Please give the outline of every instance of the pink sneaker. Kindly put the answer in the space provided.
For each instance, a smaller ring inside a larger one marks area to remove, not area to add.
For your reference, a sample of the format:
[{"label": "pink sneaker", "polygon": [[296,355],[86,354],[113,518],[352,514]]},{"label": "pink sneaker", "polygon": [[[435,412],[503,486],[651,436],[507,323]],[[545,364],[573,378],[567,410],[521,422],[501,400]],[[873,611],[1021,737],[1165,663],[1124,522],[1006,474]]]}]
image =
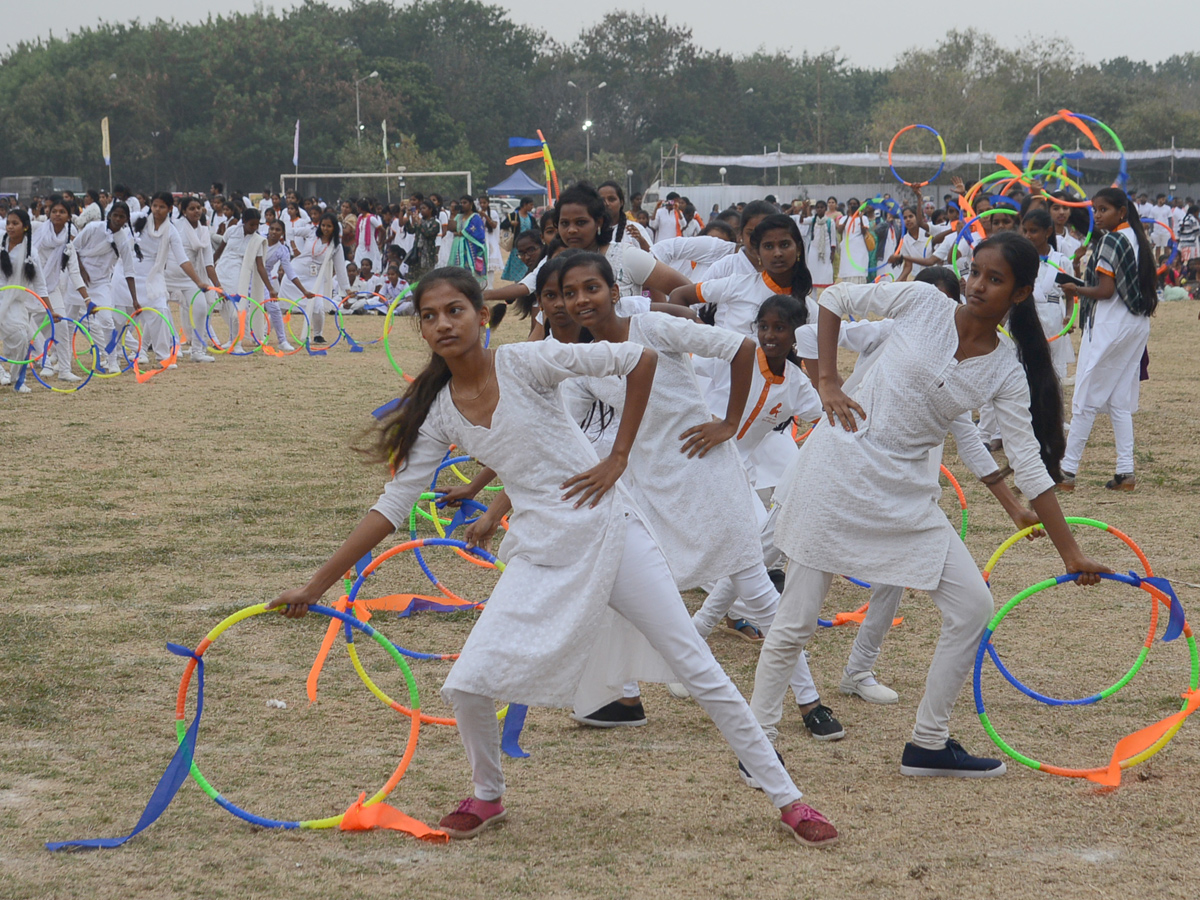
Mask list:
[{"label": "pink sneaker", "polygon": [[507,814],[500,802],[490,802],[471,797],[460,802],[454,812],[443,817],[437,827],[454,839],[468,839],[505,819]]},{"label": "pink sneaker", "polygon": [[827,818],[811,807],[802,803],[796,803],[782,813],[780,826],[802,844],[812,847],[827,847],[836,843],[839,836],[836,829]]}]

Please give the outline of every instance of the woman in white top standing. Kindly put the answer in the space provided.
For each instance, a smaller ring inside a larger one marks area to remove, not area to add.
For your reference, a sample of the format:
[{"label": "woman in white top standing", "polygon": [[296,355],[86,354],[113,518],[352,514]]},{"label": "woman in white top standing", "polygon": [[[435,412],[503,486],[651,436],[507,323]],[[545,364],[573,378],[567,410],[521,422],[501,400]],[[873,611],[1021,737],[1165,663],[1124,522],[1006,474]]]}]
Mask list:
[{"label": "woman in white top standing", "polygon": [[[134,244],[130,228],[128,206],[119,200],[109,204],[107,220],[89,224],[80,230],[73,243],[80,272],[95,308],[87,314],[86,327],[101,346],[101,366],[107,374],[117,374],[122,370],[116,358],[118,333],[124,329],[124,320],[118,327],[110,310],[120,308],[118,296],[130,296],[136,305],[136,283],[132,274],[135,264]],[[114,290],[113,280],[118,277],[125,278],[120,291]]]},{"label": "woman in white top standing", "polygon": [[597,187],[597,192],[604,201],[608,211],[610,224],[614,227],[613,240],[619,243],[627,243],[646,251],[651,251],[653,242],[642,230],[640,225],[627,217],[624,207],[625,198],[623,188],[615,181],[610,180],[602,183]]},{"label": "woman in white top standing", "polygon": [[263,299],[263,286],[270,283],[265,267],[264,258],[266,240],[259,230],[261,215],[256,207],[244,209],[239,223],[229,226],[221,237],[222,242],[214,258],[217,271],[224,285],[225,298],[222,304],[222,311],[229,334],[229,352],[238,356],[248,355],[242,340],[247,336],[246,319],[250,309],[248,298]]},{"label": "woman in white top standing", "polygon": [[[481,338],[489,317],[479,286],[467,272],[442,269],[425,276],[413,294],[421,331],[434,356],[406,391],[406,403],[381,424],[375,456],[396,473],[380,499],[333,557],[303,587],[287,591],[269,605],[284,607],[290,616],[301,616],[354,564],[402,524],[452,444],[497,471],[515,511],[500,553],[508,564],[444,683],[442,693],[452,705],[472,773],[473,792],[438,824],[454,838],[471,838],[507,817],[495,699],[540,706],[569,706],[596,655],[599,626],[612,609],[630,623],[711,715],[738,757],[763,785],[787,832],[812,847],[836,841],[836,828],[805,804],[736,689],[692,626],[663,556],[619,478],[625,471],[652,387],[656,352],[630,343],[561,344],[555,341],[522,342],[484,349]],[[565,409],[558,385],[571,377],[624,375],[624,416],[611,453],[602,461]],[[496,521],[470,527],[467,543],[488,541]]]},{"label": "woman in white top standing", "polygon": [[1108,490],[1132,491],[1135,487],[1133,413],[1137,411],[1140,388],[1140,363],[1149,337],[1150,321],[1158,302],[1153,250],[1132,204],[1121,189],[1106,187],[1093,196],[1092,207],[1096,228],[1106,232],[1088,263],[1086,288],[1068,284],[1062,288],[1069,302],[1081,297],[1080,321],[1083,332],[1076,371],[1070,432],[1064,459],[1064,490],[1074,489],[1076,475],[1097,413],[1108,413],[1112,424],[1116,449],[1116,475],[1105,485]]},{"label": "woman in white top standing", "polygon": [[169,268],[181,268],[195,286],[203,292],[207,287],[185,254],[179,232],[172,225],[169,217],[174,203],[171,193],[159,192],[151,199],[147,215],[134,223],[136,247],[140,250],[134,272],[141,306],[150,308],[162,313],[141,316],[141,327],[144,337],[142,357],[148,351],[152,352],[170,369],[177,363],[168,361],[177,345],[167,303],[168,293],[166,274]]},{"label": "woman in white top standing", "polygon": [[847,212],[838,223],[837,228],[840,244],[841,257],[838,274],[838,282],[863,284],[869,280],[867,276],[870,257],[867,241],[870,230],[870,220],[856,198],[851,198],[847,203]]},{"label": "woman in white top standing", "polygon": [[[190,358],[195,362],[211,362],[215,359],[206,352],[207,340],[205,321],[207,313],[215,298],[211,292],[196,292],[191,281],[183,276],[182,269],[169,269],[167,280],[169,296],[177,302],[190,334],[189,345]],[[179,234],[185,256],[196,272],[205,274],[212,287],[220,289],[221,283],[215,268],[210,234],[205,220],[204,207],[199,198],[191,197],[183,200],[180,208],[181,216],[172,223]]]},{"label": "woman in white top standing", "polygon": [[[27,212],[16,207],[7,214],[3,244],[0,250],[0,286],[19,286],[33,291],[43,299],[48,291],[32,243],[32,224]],[[30,345],[38,321],[46,315],[45,306],[25,290],[7,290],[0,293],[0,345],[7,360],[24,361],[34,353]],[[30,393],[24,365],[14,365],[12,380],[17,393]],[[2,384],[9,384],[10,374],[1,367]],[[26,365],[36,364],[30,360]]]},{"label": "woman in white top standing", "polygon": [[[900,758],[902,775],[988,777],[1004,773],[1003,761],[973,757],[948,735],[950,715],[993,609],[993,600],[973,558],[933,499],[940,493],[927,456],[942,444],[952,419],[989,401],[994,404],[1016,479],[1070,572],[1083,584],[1096,584],[1105,568],[1080,552],[1053,493],[1063,447],[1061,394],[1031,296],[1039,262],[1035,248],[1022,236],[1007,232],[980,243],[975,252],[964,305],[959,305],[928,284],[837,285],[822,294],[818,327],[820,395],[829,421],[818,424],[801,449],[790,484],[783,493],[775,543],[791,559],[779,611],[760,654],[751,709],[770,737],[778,729],[789,675],[812,632],[835,572],[852,572],[874,584],[905,585],[928,592],[944,618],[913,733]],[[891,317],[895,323],[878,359],[849,397],[843,392],[836,360],[841,315]],[[1005,321],[1020,351],[997,331]]]},{"label": "woman in white top standing", "polygon": [[[1070,319],[1070,314],[1064,307],[1064,293],[1056,279],[1061,272],[1071,276],[1073,270],[1071,261],[1054,247],[1050,242],[1056,238],[1051,214],[1046,209],[1030,209],[1022,220],[1022,232],[1034,245],[1041,259],[1038,277],[1035,283],[1033,297],[1044,333],[1048,340],[1059,334]],[[1073,349],[1069,338],[1065,336],[1050,343],[1051,356],[1056,374],[1061,382],[1066,377],[1068,364],[1074,361]]]},{"label": "woman in white top standing", "polygon": [[[72,246],[72,240],[77,232],[71,222],[70,208],[60,196],[50,200],[48,221],[38,227],[34,233],[33,246],[46,286],[46,298],[55,315],[64,315],[77,320],[83,311],[84,302],[76,287],[82,283],[78,273],[78,266]],[[77,382],[82,379],[72,372],[72,347],[73,327],[65,323],[55,330],[55,339],[44,361],[45,365],[40,374],[44,380],[57,374],[61,381]],[[50,334],[48,326],[42,329],[35,340],[35,349],[40,355]]]},{"label": "woman in white top standing", "polygon": [[357,242],[354,261],[358,263],[365,258],[370,258],[374,271],[379,271],[382,261],[382,249],[380,245],[380,231],[382,227],[382,221],[379,216],[373,214],[371,202],[366,198],[358,200],[358,214],[356,222],[356,236]]},{"label": "woman in white top standing", "polygon": [[800,227],[806,250],[806,261],[812,277],[817,296],[827,287],[834,283],[834,260],[838,245],[835,216],[827,215],[828,209],[826,201],[818,200],[815,205],[814,213],[806,217],[792,216]]},{"label": "woman in white top standing", "polygon": [[305,335],[304,339],[318,346],[328,343],[323,333],[326,314],[341,300],[351,295],[346,256],[341,252],[340,225],[337,216],[328,211],[319,218],[314,234],[291,244],[294,252],[293,266],[305,290],[299,288],[288,279],[282,283],[282,296],[293,301],[305,300],[305,310],[312,329],[312,336]]}]

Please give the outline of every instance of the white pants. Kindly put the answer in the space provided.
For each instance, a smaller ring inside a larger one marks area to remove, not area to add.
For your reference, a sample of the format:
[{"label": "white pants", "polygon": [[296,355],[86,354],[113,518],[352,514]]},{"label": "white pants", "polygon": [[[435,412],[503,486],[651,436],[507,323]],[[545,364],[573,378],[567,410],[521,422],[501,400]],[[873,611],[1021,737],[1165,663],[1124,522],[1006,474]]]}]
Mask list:
[{"label": "white pants", "polygon": [[154,302],[145,302],[140,305],[145,311],[137,315],[136,319],[143,334],[143,352],[153,352],[160,361],[167,359],[170,354],[174,341],[169,311],[165,298]]},{"label": "white pants", "polygon": [[[802,797],[744,700],[693,627],[663,555],[644,526],[634,515],[628,516],[625,547],[609,603],[611,608],[629,620],[647,639],[705,711],[710,715],[739,759],[778,809]],[[504,794],[505,786],[501,765],[500,735],[493,698],[452,690],[443,692],[446,699],[453,705],[460,735],[471,766],[475,797],[494,802]]]},{"label": "white pants", "polygon": [[[190,298],[195,292],[194,286],[190,289],[168,289],[168,309],[172,303],[179,309],[179,325],[177,332],[180,343],[186,342],[190,344],[194,330],[193,319],[190,310]],[[173,314],[171,321],[175,321]],[[204,296],[202,291],[200,297]]]},{"label": "white pants", "polygon": [[[992,597],[965,545],[956,536],[951,541],[939,584],[929,595],[943,615],[941,633],[927,677],[926,690],[919,707],[912,742],[928,749],[943,749],[949,736],[948,724],[955,701],[972,667],[979,640],[994,609]],[[777,735],[788,681],[797,659],[817,626],[817,619],[833,575],[793,562],[789,569],[777,616],[760,653],[751,708],[769,738]]]},{"label": "white pants", "polygon": [[883,642],[891,628],[903,594],[903,588],[889,585],[874,585],[864,619],[859,626],[844,672],[847,677],[873,671],[881,651]]},{"label": "white pants", "polygon": [[[75,328],[68,323],[60,322],[54,324],[53,335],[54,339],[44,361],[44,368],[58,374],[70,372],[72,364],[72,339]],[[75,318],[67,309],[66,298],[61,286],[66,279],[60,277],[60,285],[50,292],[47,299],[54,313],[59,316],[64,315]],[[35,351],[38,355],[42,354],[51,334],[51,326],[47,323],[34,339]],[[44,311],[34,318],[34,329],[40,327],[48,316]],[[76,292],[75,297],[81,299]]]}]

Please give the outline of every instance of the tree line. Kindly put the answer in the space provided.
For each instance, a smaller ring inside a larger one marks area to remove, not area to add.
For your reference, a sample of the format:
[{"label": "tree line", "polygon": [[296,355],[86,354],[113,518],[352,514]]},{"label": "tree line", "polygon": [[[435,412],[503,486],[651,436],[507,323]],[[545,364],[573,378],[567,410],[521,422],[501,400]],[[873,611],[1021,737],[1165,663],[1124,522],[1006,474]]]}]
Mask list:
[{"label": "tree line", "polygon": [[[118,22],[14,47],[0,60],[1,174],[75,174],[94,186],[107,182],[100,150],[100,118],[110,117],[115,178],[142,187],[199,187],[216,180],[253,192],[291,170],[294,122],[301,119],[300,170],[339,171],[383,166],[384,120],[391,168],[472,170],[478,184],[505,177],[508,137],[545,133],[565,181],[583,174],[585,100],[592,127],[593,178],[615,177],[644,185],[656,176],[663,145],[695,153],[746,154],[781,147],[786,152],[857,152],[886,143],[904,125],[921,121],[940,130],[950,150],[1019,148],[1031,125],[1063,106],[1101,118],[1121,136],[1127,149],[1200,145],[1200,55],[1191,53],[1153,64],[1126,59],[1092,60],[1059,38],[1004,44],[979,31],[950,31],[935,48],[904,51],[888,69],[853,66],[836,49],[797,56],[759,52],[738,56],[698,47],[689,28],[645,13],[612,12],[565,45],[536,28],[514,23],[503,8],[475,0],[417,0],[401,6],[382,0],[357,0],[347,9],[309,0],[294,9],[212,17],[199,24]],[[933,136],[910,131],[912,153],[937,150]],[[1076,132],[1059,125],[1046,138],[1074,147]],[[355,82],[364,129],[356,134]]]}]

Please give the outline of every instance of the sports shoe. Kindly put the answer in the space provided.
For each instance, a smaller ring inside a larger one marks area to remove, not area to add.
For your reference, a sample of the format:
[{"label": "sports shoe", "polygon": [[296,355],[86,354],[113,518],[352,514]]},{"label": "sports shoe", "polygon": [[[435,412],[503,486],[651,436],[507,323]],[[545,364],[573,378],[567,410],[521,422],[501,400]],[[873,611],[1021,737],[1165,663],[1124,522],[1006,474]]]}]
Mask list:
[{"label": "sports shoe", "polygon": [[682,683],[668,683],[667,688],[670,694],[677,699],[685,700],[691,697],[690,693]]},{"label": "sports shoe", "polygon": [[56,373],[50,366],[47,366],[42,369],[40,373],[40,377],[44,380],[48,380],[54,377]]},{"label": "sports shoe", "polygon": [[105,362],[102,367],[105,373],[111,375],[119,374],[121,371],[120,365],[114,360],[110,359]]},{"label": "sports shoe", "polygon": [[15,387],[15,392],[20,393],[31,393],[32,391],[31,387],[26,383],[20,385]]},{"label": "sports shoe", "polygon": [[323,345],[327,343],[326,339],[322,335],[318,335],[312,338],[311,343]]},{"label": "sports shoe", "polygon": [[839,685],[839,691],[843,694],[857,696],[871,703],[883,705],[892,705],[898,703],[898,694],[891,689],[881,684],[876,680],[873,672],[868,671],[851,675],[844,673]]},{"label": "sports shoe", "polygon": [[770,569],[767,574],[778,593],[782,594],[785,582],[786,574],[784,570],[780,569]]},{"label": "sports shoe", "polygon": [[[739,760],[738,766],[739,774],[746,785],[755,790],[763,790],[757,781],[753,777]],[[782,756],[776,748],[774,751],[781,766],[785,765]]]},{"label": "sports shoe", "polygon": [[1128,473],[1116,473],[1113,478],[1105,484],[1106,489],[1114,491],[1133,491],[1136,487],[1136,478],[1133,472]]},{"label": "sports shoe", "polygon": [[241,342],[238,342],[234,347],[232,351],[235,355],[245,355],[246,352]]},{"label": "sports shoe", "polygon": [[802,803],[796,803],[787,809],[782,811],[780,823],[782,829],[795,837],[798,842],[811,847],[827,847],[837,842],[839,836],[836,829],[827,818],[811,807]]},{"label": "sports shoe", "polygon": [[144,365],[148,364],[148,357],[144,351],[137,355],[136,360],[139,364]]},{"label": "sports shoe", "polygon": [[971,756],[956,740],[948,739],[944,748],[939,750],[931,750],[920,747],[910,742],[905,744],[900,767],[902,775],[925,777],[987,778],[1001,775],[1006,772],[1006,764],[1001,760]]},{"label": "sports shoe", "polygon": [[844,729],[840,722],[834,717],[830,709],[818,701],[818,705],[802,716],[803,722],[805,727],[813,738],[820,741],[834,741],[842,739],[845,735]]},{"label": "sports shoe", "polygon": [[178,367],[177,363],[172,362],[164,368],[171,369],[177,369]]},{"label": "sports shoe", "polygon": [[633,705],[628,705],[616,700],[590,714],[581,716],[572,714],[571,718],[584,725],[599,728],[638,727],[646,725],[647,720],[644,708],[640,701]]},{"label": "sports shoe", "polygon": [[995,453],[1003,449],[1003,442],[1002,438],[995,438],[985,443],[985,445],[989,452]]},{"label": "sports shoe", "polygon": [[194,362],[203,363],[214,362],[216,358],[201,351],[200,352],[194,351],[190,354],[190,359]]},{"label": "sports shoe", "polygon": [[506,819],[507,813],[499,801],[485,801],[470,797],[460,802],[453,813],[448,814],[440,820],[438,828],[454,839],[467,839],[472,838],[485,829],[493,826]]},{"label": "sports shoe", "polygon": [[296,349],[293,345],[286,341],[280,341],[278,348],[281,352],[288,353],[292,352]]},{"label": "sports shoe", "polygon": [[1062,469],[1063,480],[1055,486],[1057,491],[1062,492],[1073,492],[1075,488],[1076,478],[1076,474]]},{"label": "sports shoe", "polygon": [[71,382],[80,382],[84,379],[67,370],[66,372],[59,373],[58,377],[60,381]]},{"label": "sports shoe", "polygon": [[8,372],[8,371],[0,367],[0,386],[8,386],[11,382],[11,377]]}]

